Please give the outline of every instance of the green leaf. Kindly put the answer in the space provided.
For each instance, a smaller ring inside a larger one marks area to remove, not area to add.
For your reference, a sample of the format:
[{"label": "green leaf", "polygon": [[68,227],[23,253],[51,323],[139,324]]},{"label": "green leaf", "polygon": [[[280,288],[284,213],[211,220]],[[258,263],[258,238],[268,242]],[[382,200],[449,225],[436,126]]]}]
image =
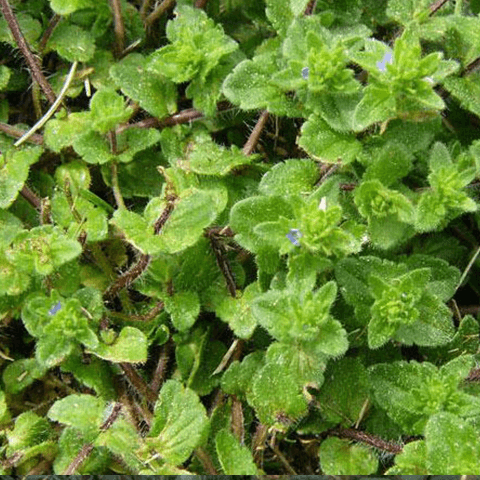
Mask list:
[{"label": "green leaf", "polygon": [[255,156],[248,156],[244,154],[239,147],[233,145],[228,149],[215,143],[209,135],[206,135],[197,137],[195,142],[187,145],[187,154],[186,158],[178,161],[176,164],[186,171],[192,171],[198,174],[209,175],[225,176],[233,169],[239,166],[250,164],[255,158]]},{"label": "green leaf", "polygon": [[320,449],[320,460],[322,467],[322,472],[331,475],[347,475],[354,474],[367,475],[376,474],[378,467],[378,461],[373,452],[367,448],[361,445],[351,445],[348,441],[332,437],[322,442]]},{"label": "green leaf", "polygon": [[171,254],[179,252],[195,244],[202,235],[205,228],[211,225],[226,206],[227,200],[227,189],[219,183],[218,187],[209,189],[192,189],[184,192],[161,231],[160,237],[163,250]]},{"label": "green leaf", "polygon": [[147,221],[139,214],[123,209],[118,209],[115,212],[110,222],[120,229],[125,235],[126,240],[133,245],[139,250],[144,253],[159,253],[164,245],[161,237],[154,235],[154,231],[152,227],[149,228]]},{"label": "green leaf", "polygon": [[427,0],[409,0],[405,1],[399,0],[390,0],[388,3],[387,14],[390,18],[395,20],[404,25],[406,25],[416,18],[421,19],[419,18],[425,19],[428,17],[430,2]]},{"label": "green leaf", "polygon": [[163,385],[158,399],[155,406],[154,415],[150,431],[145,441],[149,448],[157,450],[156,457],[160,457],[170,464],[179,465],[188,459],[193,451],[200,443],[208,429],[208,419],[206,411],[196,394],[192,390],[185,388],[178,382],[174,380],[167,380]]},{"label": "green leaf", "polygon": [[337,291],[335,282],[329,282],[315,292],[280,291],[271,290],[256,299],[252,305],[252,312],[259,324],[266,328],[271,335],[278,340],[285,343],[314,343],[317,349],[328,355],[337,356],[343,354],[347,348],[346,332],[342,328],[340,323],[332,318],[329,313],[331,306],[335,299]]},{"label": "green leaf", "polygon": [[[145,465],[139,459],[136,452],[140,446],[139,436],[134,426],[127,419],[119,417],[106,431],[101,431],[94,443],[96,447],[105,447],[114,455],[122,460],[122,462],[135,471],[139,470]],[[109,406],[107,406],[107,410],[104,414],[103,418],[104,422],[108,416],[108,410]]]},{"label": "green leaf", "polygon": [[261,292],[258,283],[254,282],[246,287],[240,298],[226,297],[215,310],[216,314],[222,321],[226,322],[237,337],[244,339],[249,339],[252,335],[258,323],[252,313],[252,303]]},{"label": "green leaf", "polygon": [[106,133],[111,130],[117,125],[127,120],[133,112],[132,107],[126,107],[123,97],[117,94],[113,88],[104,88],[96,92],[91,99],[90,104],[92,127],[95,131],[102,133]]},{"label": "green leaf", "polygon": [[202,9],[197,9],[187,6],[178,6],[176,12],[176,18],[167,24],[167,36],[171,43],[153,53],[150,57],[147,68],[151,71],[163,75],[177,83],[187,82],[197,76],[204,80],[209,72],[218,64],[221,58],[233,52],[238,48],[238,44],[232,39],[226,36],[221,25],[215,24]]},{"label": "green leaf", "polygon": [[407,176],[413,167],[412,157],[402,145],[387,143],[384,147],[380,149],[370,162],[363,177],[364,180],[379,180],[385,187],[389,187],[399,180]]},{"label": "green leaf", "polygon": [[50,0],[50,6],[54,12],[60,15],[68,15],[78,10],[95,6],[95,0]]},{"label": "green leaf", "polygon": [[7,259],[22,271],[29,273],[35,272],[43,276],[51,274],[55,269],[79,256],[82,252],[82,248],[78,241],[68,238],[60,228],[49,225],[35,227],[28,231],[20,233],[15,239],[12,245],[6,252]]},{"label": "green leaf", "polygon": [[450,412],[464,418],[471,418],[477,415],[480,410],[480,401],[476,398],[461,391],[458,387],[460,383],[469,373],[472,367],[472,356],[459,356],[439,369],[432,364],[427,362],[419,363],[415,361],[408,362],[402,361],[389,364],[378,364],[369,368],[371,382],[376,400],[392,419],[404,428],[406,432],[416,435],[423,434],[429,418],[440,412]]},{"label": "green leaf", "polygon": [[329,362],[325,374],[325,381],[317,398],[322,406],[322,417],[333,424],[340,424],[346,427],[357,422],[361,415],[366,402],[370,397],[370,385],[366,369],[358,358],[349,358],[345,357],[334,362]]},{"label": "green leaf", "polygon": [[331,163],[335,163],[339,161],[343,163],[351,163],[361,151],[361,143],[357,140],[353,134],[349,134],[337,132],[330,128],[326,122],[316,115],[312,115],[302,126],[301,133],[297,143],[302,148],[315,159],[324,162]]},{"label": "green leaf", "polygon": [[42,365],[41,365],[33,358],[25,358],[23,359],[17,360],[7,365],[2,374],[2,379],[4,383],[6,392],[14,394],[17,394],[24,390],[36,380],[41,379],[45,374],[47,369]]},{"label": "green leaf", "polygon": [[89,436],[99,432],[105,408],[105,400],[90,395],[84,394],[73,394],[56,401],[49,410],[47,414],[48,418],[53,421],[59,422],[72,427],[83,434]]},{"label": "green leaf", "polygon": [[317,164],[309,159],[289,159],[284,162],[274,165],[262,178],[259,185],[259,192],[264,195],[283,195],[287,196],[297,194],[301,194],[305,195],[310,194],[315,184],[319,178],[319,172]]},{"label": "green leaf", "polygon": [[30,275],[21,271],[11,262],[7,259],[2,252],[0,255],[0,267],[2,274],[0,277],[0,295],[9,295],[16,296],[27,290],[30,285],[31,279]]},{"label": "green leaf", "polygon": [[401,453],[395,457],[395,466],[389,469],[384,473],[389,474],[406,474],[410,475],[419,474],[425,474],[430,473],[426,466],[427,458],[426,443],[424,440],[408,442],[403,448]]},{"label": "green leaf", "polygon": [[165,296],[163,299],[166,311],[171,315],[172,322],[175,328],[181,332],[190,329],[195,322],[200,312],[200,301],[196,292],[186,291],[181,292],[177,292],[172,296]]},{"label": "green leaf", "polygon": [[263,424],[274,427],[276,430],[285,431],[295,422],[307,413],[307,403],[305,399],[302,395],[297,380],[287,366],[273,363],[268,363],[262,369],[258,371],[253,379],[251,391],[247,393],[247,399],[249,404],[255,409],[257,416]]},{"label": "green leaf", "polygon": [[142,363],[146,361],[147,357],[147,349],[148,343],[145,334],[136,328],[125,326],[120,332],[115,340],[110,345],[100,342],[95,348],[90,348],[90,352],[103,359],[118,363],[124,362],[133,363]]},{"label": "green leaf", "polygon": [[287,217],[293,218],[293,209],[290,202],[282,196],[275,196],[263,197],[259,196],[245,199],[236,203],[230,211],[230,226],[236,233],[235,240],[243,247],[252,252],[257,252],[261,247],[266,245],[265,239],[255,232],[255,227],[262,222],[277,221],[280,215]]},{"label": "green leaf", "polygon": [[427,459],[426,464],[429,472],[442,472],[442,474],[457,475],[465,471],[476,471],[478,463],[477,460],[480,454],[480,444],[477,431],[471,423],[464,420],[452,413],[442,412],[432,417],[425,428]]},{"label": "green leaf", "polygon": [[76,112],[69,115],[66,117],[61,117],[61,113],[57,115],[57,118],[49,120],[46,125],[44,135],[44,140],[46,145],[55,152],[60,152],[62,149],[72,145],[74,141],[86,133],[91,129],[90,118],[90,112]]},{"label": "green leaf", "polygon": [[0,67],[0,90],[4,90],[7,86],[11,75],[12,74],[12,70],[7,67],[3,65],[1,66]]},{"label": "green leaf", "polygon": [[125,95],[136,101],[144,109],[152,115],[158,118],[162,118],[169,114],[173,114],[176,110],[176,92],[174,88],[174,84],[166,79],[161,74],[153,73],[146,68],[148,62],[145,57],[137,53],[129,55],[110,68],[110,74],[115,82]]},{"label": "green leaf", "polygon": [[118,162],[127,163],[133,160],[136,154],[158,143],[160,139],[160,132],[155,129],[129,129],[117,136],[117,148],[119,153],[117,156]]},{"label": "green leaf", "polygon": [[93,57],[95,50],[95,42],[91,34],[76,25],[72,25],[62,21],[53,31],[47,43],[46,51],[56,50],[61,57],[70,62],[87,62]]},{"label": "green leaf", "polygon": [[6,431],[6,435],[8,443],[6,450],[6,454],[10,456],[17,452],[28,453],[28,448],[39,444],[52,437],[52,428],[48,421],[30,410],[22,413],[16,418],[13,430]]},{"label": "green leaf", "polygon": [[22,188],[28,176],[30,165],[34,164],[39,158],[42,153],[42,148],[38,147],[28,147],[20,150],[14,149],[10,149],[0,155],[0,208],[7,209],[13,202]]},{"label": "green leaf", "polygon": [[278,72],[278,66],[274,55],[270,54],[256,55],[252,60],[246,60],[238,64],[226,78],[223,85],[223,93],[233,104],[237,105],[243,110],[266,109],[273,114],[294,117],[303,116],[298,104],[298,100],[290,97],[272,80],[273,75]]},{"label": "green leaf", "polygon": [[[42,33],[42,24],[35,18],[21,11],[15,13],[16,18],[23,36],[24,36],[27,43],[31,47],[36,47],[38,44],[38,40]],[[8,43],[14,48],[18,48],[17,44],[3,14],[0,20],[0,41]]]},{"label": "green leaf", "polygon": [[219,460],[224,473],[228,475],[256,475],[258,472],[257,468],[253,460],[250,450],[245,446],[240,444],[238,441],[228,429],[221,429],[215,437],[215,444]]},{"label": "green leaf", "polygon": [[280,35],[284,35],[289,26],[295,17],[301,16],[304,12],[308,4],[308,0],[267,0],[266,3],[267,6],[266,13],[268,19],[275,29]]}]

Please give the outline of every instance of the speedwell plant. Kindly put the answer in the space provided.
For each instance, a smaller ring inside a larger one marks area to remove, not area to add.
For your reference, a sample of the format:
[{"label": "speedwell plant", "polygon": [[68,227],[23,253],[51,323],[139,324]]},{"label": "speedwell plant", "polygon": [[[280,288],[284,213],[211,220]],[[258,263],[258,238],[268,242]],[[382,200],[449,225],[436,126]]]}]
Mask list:
[{"label": "speedwell plant", "polygon": [[0,313],[0,474],[122,474],[145,475],[202,474],[248,475],[279,474],[474,474],[480,468],[479,269],[478,179],[480,174],[480,1],[427,0],[176,0],[0,0]]}]

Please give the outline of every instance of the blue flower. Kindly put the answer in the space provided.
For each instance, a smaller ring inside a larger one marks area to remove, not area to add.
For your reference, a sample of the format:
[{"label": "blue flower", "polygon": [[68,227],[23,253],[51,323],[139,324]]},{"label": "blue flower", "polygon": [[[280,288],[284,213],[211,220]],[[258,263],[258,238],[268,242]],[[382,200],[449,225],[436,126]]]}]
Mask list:
[{"label": "blue flower", "polygon": [[301,232],[297,229],[291,229],[289,233],[285,236],[296,246],[300,246],[300,242],[297,240],[302,237],[302,236]]},{"label": "blue flower", "polygon": [[53,316],[54,315],[61,309],[61,303],[59,300],[58,303],[53,306],[48,312],[48,314]]},{"label": "blue flower", "polygon": [[303,79],[307,79],[309,75],[309,67],[304,67],[301,72]]},{"label": "blue flower", "polygon": [[381,62],[376,62],[376,64],[380,71],[382,71],[382,72],[386,70],[386,64],[388,63],[393,64],[392,53],[388,52],[386,52]]}]

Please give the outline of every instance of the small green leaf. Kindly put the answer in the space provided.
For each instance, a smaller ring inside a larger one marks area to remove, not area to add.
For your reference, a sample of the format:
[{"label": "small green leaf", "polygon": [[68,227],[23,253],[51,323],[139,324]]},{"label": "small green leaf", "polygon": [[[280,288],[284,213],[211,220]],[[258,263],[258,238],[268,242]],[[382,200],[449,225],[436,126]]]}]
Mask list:
[{"label": "small green leaf", "polygon": [[259,288],[258,283],[254,282],[246,287],[240,298],[227,297],[216,309],[217,316],[223,321],[227,323],[238,338],[247,339],[251,337],[257,325],[257,322],[252,313],[252,303],[257,296],[261,293]]},{"label": "small green leaf", "polygon": [[211,20],[202,9],[195,9],[189,6],[178,6],[176,12],[176,18],[167,24],[167,36],[171,43],[152,54],[147,68],[151,71],[163,75],[177,83],[188,81],[198,76],[202,79],[206,78],[207,74],[218,64],[221,58],[233,52],[238,48],[238,44],[232,39],[225,35],[222,27]]},{"label": "small green leaf", "polygon": [[86,394],[73,394],[56,401],[48,411],[47,416],[53,421],[59,422],[69,426],[73,427],[78,431],[85,435],[91,435],[98,432],[102,423],[102,419],[105,408],[105,400]]},{"label": "small green leaf", "polygon": [[274,165],[262,178],[259,185],[259,192],[264,195],[285,195],[285,196],[297,194],[305,195],[310,194],[315,184],[319,178],[319,172],[317,164],[309,159],[289,159],[284,162]]},{"label": "small green leaf", "polygon": [[91,129],[90,116],[90,112],[74,112],[67,116],[69,117],[60,118],[61,114],[56,118],[49,120],[46,125],[44,135],[44,140],[46,145],[55,152],[60,152],[62,149],[72,145],[74,141],[86,133]]},{"label": "small green leaf", "polygon": [[54,12],[60,15],[68,15],[78,10],[95,6],[95,0],[50,0],[50,6]]},{"label": "small green leaf", "polygon": [[351,445],[348,441],[341,439],[332,437],[322,442],[320,449],[320,460],[322,467],[322,472],[329,475],[348,475],[352,474],[369,475],[376,473],[378,468],[378,460],[372,451],[362,445]]},{"label": "small green leaf", "polygon": [[158,143],[160,139],[160,132],[155,129],[129,129],[117,136],[117,149],[119,153],[117,156],[118,162],[127,163],[131,162],[136,154]]},{"label": "small green leaf", "polygon": [[230,475],[256,475],[258,472],[257,468],[253,460],[250,450],[245,446],[240,444],[238,441],[228,429],[220,430],[215,437],[215,444],[220,463],[225,474]]},{"label": "small green leaf", "polygon": [[49,39],[46,47],[47,51],[56,50],[61,57],[70,62],[85,62],[89,60],[93,57],[95,50],[95,42],[91,34],[76,25],[72,25],[62,21],[54,30]]},{"label": "small green leaf", "polygon": [[227,191],[225,187],[220,184],[217,188],[205,189],[192,189],[183,193],[181,199],[175,206],[173,211],[162,230],[159,236],[165,251],[172,254],[179,252],[195,244],[202,235],[205,228],[212,224],[225,207],[227,202]]},{"label": "small green leaf", "polygon": [[91,99],[90,104],[92,127],[95,130],[101,133],[106,133],[114,128],[118,124],[127,120],[133,112],[132,107],[125,107],[125,101],[122,96],[117,94],[113,88],[104,88],[96,92]]},{"label": "small green leaf", "polygon": [[124,362],[133,363],[142,363],[146,361],[147,357],[147,345],[148,343],[145,334],[136,328],[127,326],[122,329],[112,344],[108,345],[101,342],[94,348],[90,348],[90,352],[103,359],[118,363]]},{"label": "small green leaf", "polygon": [[432,417],[428,423],[425,430],[427,458],[426,465],[429,471],[434,472],[440,472],[451,475],[457,475],[465,471],[476,471],[478,460],[480,453],[480,444],[477,432],[473,425],[452,413],[442,412]]},{"label": "small green leaf", "polygon": [[341,160],[343,164],[352,162],[361,150],[361,143],[357,140],[353,134],[349,134],[337,132],[330,128],[325,121],[318,116],[313,115],[302,125],[301,134],[298,140],[298,145],[314,158],[323,162],[332,163],[336,163]]},{"label": "small green leaf", "polygon": [[464,418],[471,418],[477,415],[480,410],[480,401],[475,397],[463,392],[459,389],[459,384],[469,373],[472,367],[472,357],[468,355],[455,358],[438,370],[433,364],[426,362],[420,363],[413,361],[409,362],[401,361],[388,364],[378,364],[369,368],[371,382],[376,399],[389,416],[411,434],[423,434],[428,421],[431,416],[440,412],[450,412]]},{"label": "small green leaf", "polygon": [[6,448],[6,454],[10,456],[19,451],[25,453],[28,448],[39,444],[49,439],[52,435],[52,428],[48,421],[30,410],[22,413],[16,418],[13,430],[7,430],[6,434],[8,445]]},{"label": "small green leaf", "polygon": [[280,35],[284,35],[289,26],[295,17],[301,16],[304,12],[308,4],[308,0],[267,0],[266,5],[267,3],[266,14],[268,19]]},{"label": "small green leaf", "polygon": [[247,398],[248,402],[255,410],[258,417],[263,424],[275,427],[275,429],[282,431],[286,431],[293,423],[306,414],[307,410],[307,403],[301,392],[297,380],[286,365],[277,365],[274,363],[267,363],[262,369],[258,371],[253,379],[252,384],[251,391],[247,393]]},{"label": "small green leaf", "polygon": [[30,166],[36,162],[42,153],[42,148],[38,147],[28,147],[20,150],[14,149],[10,149],[0,155],[0,208],[7,209],[13,203],[24,184],[28,176]]},{"label": "small green leaf", "polygon": [[169,81],[161,75],[150,71],[146,69],[147,61],[142,55],[135,53],[129,55],[110,68],[110,74],[123,93],[135,101],[148,112],[157,118],[161,118],[176,111],[176,94],[173,83]]},{"label": "small green leaf", "polygon": [[163,299],[166,311],[171,315],[172,322],[175,328],[180,331],[189,330],[195,322],[200,312],[200,302],[197,292],[184,291],[182,292],[177,292],[172,296],[165,296]]},{"label": "small green leaf", "polygon": [[3,65],[1,66],[0,67],[0,90],[4,90],[7,86],[11,75],[12,74],[12,70],[7,67]]},{"label": "small green leaf", "polygon": [[35,227],[28,231],[20,233],[15,239],[11,247],[6,251],[7,259],[12,262],[15,266],[25,272],[31,273],[35,272],[41,275],[47,275],[53,272],[54,269],[78,257],[82,252],[82,248],[78,241],[68,238],[60,228],[49,225]]},{"label": "small green leaf", "polygon": [[145,441],[149,448],[157,450],[156,457],[160,457],[172,465],[179,465],[186,460],[200,443],[207,431],[208,425],[208,418],[205,408],[201,403],[196,393],[174,380],[167,380],[163,385],[158,400],[155,405],[154,416],[149,434]]}]

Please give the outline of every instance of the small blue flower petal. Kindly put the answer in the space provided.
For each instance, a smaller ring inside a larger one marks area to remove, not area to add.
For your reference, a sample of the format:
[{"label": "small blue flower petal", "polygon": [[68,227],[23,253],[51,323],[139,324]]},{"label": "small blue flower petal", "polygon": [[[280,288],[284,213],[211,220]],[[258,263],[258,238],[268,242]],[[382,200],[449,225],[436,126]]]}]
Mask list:
[{"label": "small blue flower petal", "polygon": [[290,231],[286,236],[291,242],[292,244],[296,246],[300,246],[300,242],[297,240],[302,237],[302,236],[301,232],[297,229],[291,229]]},{"label": "small blue flower petal", "polygon": [[303,79],[307,79],[309,75],[309,67],[304,67],[301,72]]},{"label": "small blue flower petal", "polygon": [[61,309],[61,302],[59,301],[58,303],[51,308],[48,312],[48,314],[53,316],[54,315]]},{"label": "small blue flower petal", "polygon": [[376,64],[380,71],[385,71],[386,69],[386,64],[388,63],[392,64],[393,63],[392,54],[391,52],[386,52],[381,62],[376,62]]}]

